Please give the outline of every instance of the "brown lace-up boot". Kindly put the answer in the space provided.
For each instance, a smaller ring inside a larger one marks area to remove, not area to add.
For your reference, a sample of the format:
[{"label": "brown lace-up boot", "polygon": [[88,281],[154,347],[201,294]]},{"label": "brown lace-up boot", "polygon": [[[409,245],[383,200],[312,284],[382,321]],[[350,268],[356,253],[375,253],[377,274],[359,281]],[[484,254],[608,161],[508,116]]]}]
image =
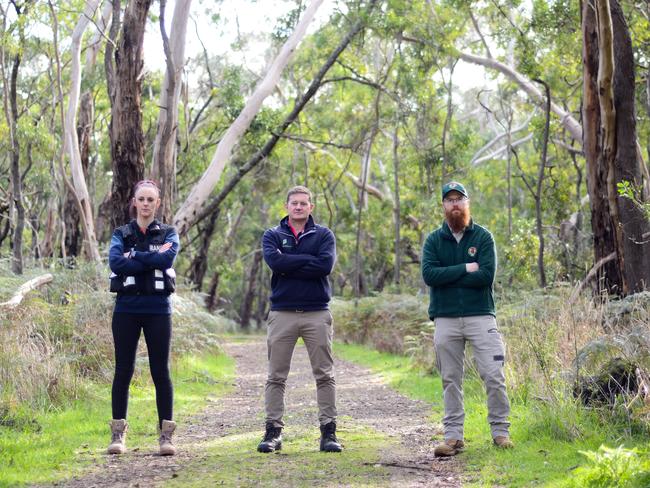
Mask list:
[{"label": "brown lace-up boot", "polygon": [[111,431],[112,435],[110,444],[107,449],[108,454],[124,454],[126,451],[125,439],[127,430],[128,430],[128,425],[125,419],[113,419],[110,423]]},{"label": "brown lace-up boot", "polygon": [[159,431],[159,447],[160,445],[159,454],[165,456],[173,455],[176,453],[176,449],[172,442],[172,436],[174,431],[176,427],[176,423],[172,421],[168,420],[162,420],[162,427]]},{"label": "brown lace-up boot", "polygon": [[446,439],[445,441],[435,446],[434,450],[434,454],[436,457],[447,456],[454,456],[460,452],[464,447],[464,443],[462,440],[452,439]]},{"label": "brown lace-up boot", "polygon": [[495,446],[496,446],[503,449],[510,449],[514,448],[514,444],[509,437],[510,436],[497,436],[493,439]]}]

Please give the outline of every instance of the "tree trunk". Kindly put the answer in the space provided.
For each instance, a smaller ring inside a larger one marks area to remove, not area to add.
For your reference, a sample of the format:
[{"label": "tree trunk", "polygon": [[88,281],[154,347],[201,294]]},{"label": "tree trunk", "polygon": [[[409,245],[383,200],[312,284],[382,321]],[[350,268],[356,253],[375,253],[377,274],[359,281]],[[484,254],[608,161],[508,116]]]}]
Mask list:
[{"label": "tree trunk", "polygon": [[95,25],[96,29],[91,40],[88,45],[86,53],[86,69],[90,70],[95,67],[98,54],[103,44],[106,28],[107,28],[113,13],[113,9],[112,0],[104,0],[101,16]]},{"label": "tree trunk", "polygon": [[[636,116],[635,111],[635,72],[634,57],[629,30],[618,0],[612,0],[611,7],[614,39],[613,40],[613,56],[616,61],[616,68],[614,74],[614,103],[616,111],[616,155],[615,182],[628,181],[639,187],[643,184],[643,172],[641,167],[644,163],[637,152]],[[630,200],[617,196],[621,229],[623,237],[624,272],[629,293],[634,293],[647,289],[650,284],[650,244],[644,234],[650,231],[650,225],[640,208]]]},{"label": "tree trunk", "polygon": [[[22,249],[23,233],[25,222],[25,212],[22,194],[22,177],[20,169],[20,144],[17,132],[17,126],[19,117],[17,103],[17,80],[19,67],[21,63],[20,49],[14,57],[9,81],[6,77],[4,71],[4,56],[5,52],[3,47],[1,63],[3,72],[3,86],[5,87],[4,106],[9,130],[11,157],[10,177],[11,181],[11,196],[16,218],[16,223],[14,227],[12,240],[13,248],[11,269],[16,274],[23,274],[23,258]],[[21,14],[20,9],[15,6],[19,18]],[[23,41],[23,33],[21,28],[21,45]],[[7,94],[7,86],[9,89]]]},{"label": "tree trunk", "polygon": [[[72,177],[81,168],[82,180],[78,176],[81,193],[85,193],[89,206],[91,225],[95,234],[92,212],[92,200],[87,188],[90,147],[94,113],[92,94],[88,91],[79,97],[79,116],[76,122],[76,130],[78,150],[69,149],[71,164],[77,166]],[[80,61],[81,37],[98,3],[99,2],[88,2],[73,34],[73,45],[71,50],[73,55],[71,73],[72,82],[65,130],[72,130],[72,126],[75,122],[75,112],[77,103],[75,99],[79,92],[81,77]],[[66,254],[72,256],[80,255],[84,234],[80,231],[79,224],[82,220],[79,213],[77,201],[78,196],[74,196],[71,192],[66,192],[66,229],[65,238]],[[74,145],[73,137],[63,137]],[[109,1],[108,6],[112,8]]]},{"label": "tree trunk", "polygon": [[206,307],[209,312],[214,312],[218,304],[218,287],[220,279],[220,273],[218,269],[214,273],[209,286],[206,299]]},{"label": "tree trunk", "polygon": [[262,259],[262,253],[261,249],[257,249],[254,253],[249,275],[248,285],[246,288],[246,292],[240,308],[240,324],[243,329],[248,329],[250,325],[250,321],[252,313],[254,299],[257,293],[257,279]]},{"label": "tree trunk", "polygon": [[[535,101],[539,105],[545,103],[543,94],[531,81],[512,67],[493,59],[485,58],[471,54],[460,52],[459,57],[465,61],[499,71],[505,75],[513,81]],[[556,104],[551,102],[551,111],[559,117],[562,124],[574,140],[582,141],[582,129],[579,122],[568,112]]]},{"label": "tree trunk", "polygon": [[198,229],[200,237],[200,243],[199,248],[190,265],[187,271],[187,276],[190,282],[194,283],[196,291],[201,291],[204,277],[207,270],[209,249],[212,240],[211,238],[214,232],[220,213],[219,211],[215,211],[210,217],[202,229]]},{"label": "tree trunk", "polygon": [[[114,80],[107,72],[107,78],[114,82],[109,86],[111,105],[111,119],[109,129],[110,135],[113,178],[111,192],[111,226],[116,227],[130,220],[129,206],[134,186],[144,176],[144,137],[142,128],[141,89],[143,62],[143,41],[148,10],[153,0],[130,0],[125,10],[123,25],[115,53]],[[116,14],[114,9],[113,17],[115,21]],[[120,5],[117,0],[114,4]]]},{"label": "tree trunk", "polygon": [[[280,138],[293,123],[324,82],[324,78],[331,67],[357,34],[364,28],[364,19],[359,19],[341,41],[333,50],[310,84],[308,88],[296,102],[292,110],[261,149],[254,154],[245,164],[238,168],[237,172],[223,187],[217,196],[212,199],[201,211],[196,218],[196,222],[203,220],[217,210],[221,204],[244,176],[270,155]],[[376,0],[372,0],[367,12],[371,12]]]},{"label": "tree trunk", "polygon": [[372,156],[372,147],[378,131],[379,117],[378,110],[379,100],[381,92],[378,92],[375,101],[375,111],[376,119],[366,144],[366,148],[363,155],[361,170],[361,185],[358,196],[357,223],[355,245],[355,257],[354,262],[355,266],[354,271],[355,277],[354,281],[355,305],[360,297],[363,287],[362,283],[363,277],[363,262],[360,250],[363,231],[362,228],[362,212],[365,207],[366,195],[365,189]]},{"label": "tree trunk", "polygon": [[453,75],[456,64],[458,60],[449,59],[449,81],[446,86],[447,92],[447,107],[445,120],[443,128],[442,139],[441,143],[442,159],[441,175],[443,184],[447,181],[449,164],[446,143],[448,134],[450,130],[453,112],[453,102],[452,98],[453,80]]},{"label": "tree trunk", "polygon": [[291,58],[298,44],[304,36],[307,28],[323,0],[313,0],[307,8],[291,36],[286,41],[270,68],[265,77],[257,87],[236,119],[226,131],[220,141],[209,166],[199,181],[192,189],[189,195],[174,217],[174,223],[181,234],[185,233],[189,227],[195,223],[201,208],[220,179],[225,166],[230,159],[233,147],[248,128],[253,119],[259,111],[264,100],[271,94],[279,80],[281,73]]},{"label": "tree trunk", "polygon": [[614,294],[623,295],[643,290],[650,281],[650,245],[644,242],[643,235],[648,231],[649,225],[639,209],[625,199],[618,197],[617,184],[624,180],[638,186],[642,185],[642,170],[637,151],[634,105],[635,96],[633,56],[629,32],[618,1],[614,1],[598,3],[598,18],[592,6],[585,4],[583,10],[584,112],[585,137],[584,151],[587,162],[588,176],[587,180],[592,209],[592,227],[594,235],[595,262],[600,262],[614,251],[617,259],[607,262],[602,268],[603,283],[599,283],[599,290],[603,288]]},{"label": "tree trunk", "polygon": [[539,79],[535,79],[544,86],[546,97],[545,122],[542,146],[542,153],[538,169],[538,174],[535,195],[536,219],[536,228],[539,242],[538,253],[538,263],[539,283],[542,288],[546,287],[546,278],[544,260],[545,243],[543,229],[543,215],[542,210],[543,184],[547,160],[547,153],[550,124],[550,110],[551,102],[550,89],[547,83]]},{"label": "tree trunk", "polygon": [[[598,93],[597,78],[599,60],[598,51],[598,37],[596,17],[593,5],[585,1],[583,5],[582,18],[583,44],[583,124],[584,132],[583,151],[585,155],[587,170],[587,186],[590,199],[591,215],[591,224],[593,236],[594,262],[599,262],[615,251],[614,235],[609,214],[609,208],[606,191],[606,170],[602,161],[602,150],[600,136],[601,119]],[[596,291],[605,290],[612,294],[620,293],[622,286],[621,272],[615,261],[609,261],[601,267],[595,280]]]},{"label": "tree trunk", "polygon": [[400,197],[399,174],[399,158],[398,151],[399,143],[398,130],[399,126],[396,119],[393,135],[393,150],[394,194],[394,208],[393,206],[395,236],[394,239],[394,251],[395,255],[394,272],[394,282],[399,287],[401,279],[401,237],[400,232],[401,216]]},{"label": "tree trunk", "polygon": [[614,62],[613,30],[609,0],[595,0],[596,5],[599,62],[597,76],[601,125],[602,151],[602,158],[606,173],[606,190],[610,217],[613,223],[614,237],[618,263],[618,267],[622,270],[621,293],[626,296],[628,292],[628,286],[625,274],[625,256],[623,244],[623,232],[619,225],[620,217],[618,205],[616,181],[616,108],[614,104]]},{"label": "tree trunk", "polygon": [[81,81],[81,39],[98,6],[100,0],[87,0],[84,10],[77,23],[73,32],[71,47],[71,82],[67,112],[65,117],[64,128],[64,143],[69,154],[72,179],[74,187],[75,196],[79,201],[83,215],[79,214],[87,247],[87,257],[98,263],[101,259],[96,238],[92,206],[81,161],[81,156],[79,148],[79,139],[77,134],[76,115],[79,102]]},{"label": "tree trunk", "polygon": [[161,191],[161,201],[160,214],[163,222],[172,222],[172,203],[174,195],[176,167],[176,139],[178,120],[178,107],[181,84],[181,76],[185,61],[185,51],[187,24],[192,0],[177,0],[173,15],[170,37],[168,40],[165,28],[165,0],[160,1],[160,26],[166,60],[166,71],[160,98],[160,109],[156,134],[153,148],[152,179],[159,182]]}]

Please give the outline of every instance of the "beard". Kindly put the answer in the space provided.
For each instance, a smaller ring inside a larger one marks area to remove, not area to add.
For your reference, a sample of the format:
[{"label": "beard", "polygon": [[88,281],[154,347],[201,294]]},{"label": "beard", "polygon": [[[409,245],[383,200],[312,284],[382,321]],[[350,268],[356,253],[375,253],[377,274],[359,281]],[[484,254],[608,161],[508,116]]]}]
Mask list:
[{"label": "beard", "polygon": [[445,214],[446,220],[452,232],[457,233],[462,231],[469,225],[470,221],[470,212],[469,205],[466,205],[458,209],[445,210]]}]

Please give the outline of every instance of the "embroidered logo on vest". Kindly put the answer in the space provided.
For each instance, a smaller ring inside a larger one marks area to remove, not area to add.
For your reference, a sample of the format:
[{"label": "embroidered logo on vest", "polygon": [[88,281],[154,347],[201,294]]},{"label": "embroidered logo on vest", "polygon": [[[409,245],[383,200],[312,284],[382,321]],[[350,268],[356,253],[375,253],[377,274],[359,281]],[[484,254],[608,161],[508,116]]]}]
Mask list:
[{"label": "embroidered logo on vest", "polygon": [[473,247],[473,246],[468,249],[468,254],[469,256],[474,257],[476,255],[477,251],[476,247]]}]

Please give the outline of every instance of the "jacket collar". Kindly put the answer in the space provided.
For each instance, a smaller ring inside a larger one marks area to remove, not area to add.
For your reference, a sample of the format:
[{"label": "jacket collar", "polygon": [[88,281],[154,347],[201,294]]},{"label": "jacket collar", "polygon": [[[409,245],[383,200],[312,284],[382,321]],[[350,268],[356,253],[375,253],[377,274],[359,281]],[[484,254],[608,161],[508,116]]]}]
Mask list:
[{"label": "jacket collar", "polygon": [[[157,219],[154,219],[149,225],[147,228],[147,234],[160,232],[161,228],[160,223]],[[138,224],[136,219],[132,219],[130,223],[131,226],[134,231],[141,233],[140,228]]]},{"label": "jacket collar", "polygon": [[[445,238],[452,239],[454,239],[453,234],[446,220],[444,220],[441,226],[441,230],[442,234]],[[464,229],[464,232],[472,232],[474,229],[474,224],[473,219],[470,218],[470,222],[468,226]]]},{"label": "jacket collar", "polygon": [[[303,232],[306,232],[311,229],[316,225],[312,216],[310,214],[307,221]],[[291,230],[289,224],[289,216],[287,215],[281,220],[280,225],[283,228],[291,232]]]}]

